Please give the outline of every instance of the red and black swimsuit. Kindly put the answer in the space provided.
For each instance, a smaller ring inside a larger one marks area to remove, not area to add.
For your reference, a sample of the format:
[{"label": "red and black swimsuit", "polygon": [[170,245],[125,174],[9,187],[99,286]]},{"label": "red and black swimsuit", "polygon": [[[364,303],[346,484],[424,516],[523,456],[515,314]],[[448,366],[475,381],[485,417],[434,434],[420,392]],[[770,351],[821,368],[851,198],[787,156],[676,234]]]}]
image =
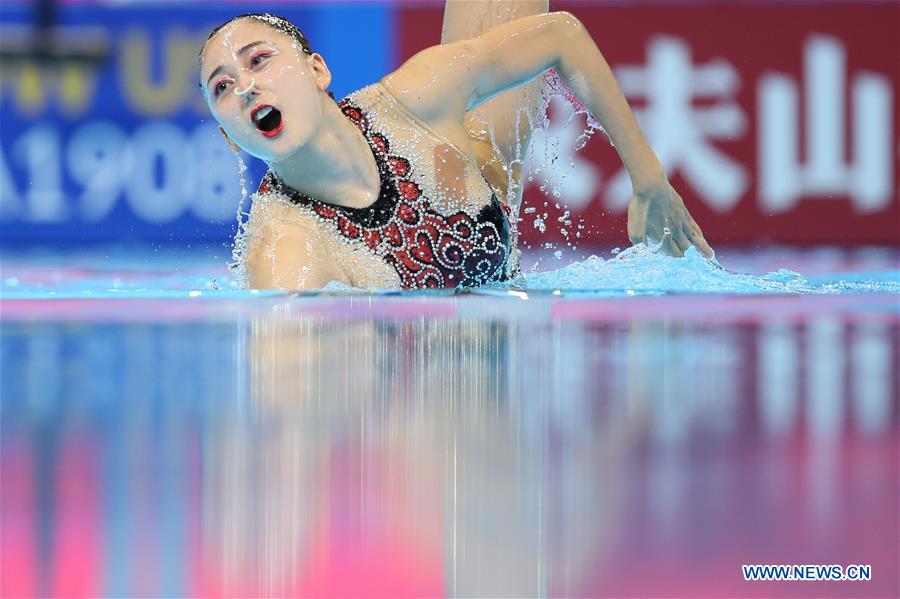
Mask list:
[{"label": "red and black swimsuit", "polygon": [[343,112],[363,132],[374,154],[382,182],[378,198],[371,206],[361,209],[341,207],[325,203],[306,196],[284,184],[270,171],[265,174],[258,192],[280,191],[293,202],[311,209],[319,220],[333,227],[346,242],[363,244],[392,267],[399,276],[402,287],[406,289],[472,287],[506,279],[510,245],[509,209],[492,194],[491,201],[474,216],[462,210],[446,215],[434,209],[412,177],[410,161],[391,152],[391,142],[385,134],[370,130],[369,120],[363,110],[348,99],[343,99],[339,105]]}]

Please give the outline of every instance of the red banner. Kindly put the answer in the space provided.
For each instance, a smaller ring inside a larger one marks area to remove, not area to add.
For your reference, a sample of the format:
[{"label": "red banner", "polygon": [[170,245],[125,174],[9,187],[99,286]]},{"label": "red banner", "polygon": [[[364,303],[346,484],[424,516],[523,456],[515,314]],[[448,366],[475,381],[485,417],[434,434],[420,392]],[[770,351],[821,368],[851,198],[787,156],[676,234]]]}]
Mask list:
[{"label": "red banner", "polygon": [[[569,10],[584,23],[614,72],[643,129],[690,210],[712,243],[900,243],[900,157],[898,85],[900,78],[900,3],[718,3],[613,6],[553,3],[553,10]],[[632,189],[614,149],[599,132],[581,152],[558,160],[566,174],[549,172],[560,192],[560,198],[541,194],[542,173],[526,191],[524,220],[521,227],[525,241],[626,244],[625,211]],[[405,58],[440,40],[442,4],[399,9],[400,58]],[[572,227],[563,234],[565,220],[585,225],[580,239],[574,239]],[[555,133],[564,140],[578,136],[580,128]],[[544,234],[533,225],[536,216],[549,224]],[[566,108],[557,104],[553,121]],[[540,135],[532,147],[540,152]]]}]

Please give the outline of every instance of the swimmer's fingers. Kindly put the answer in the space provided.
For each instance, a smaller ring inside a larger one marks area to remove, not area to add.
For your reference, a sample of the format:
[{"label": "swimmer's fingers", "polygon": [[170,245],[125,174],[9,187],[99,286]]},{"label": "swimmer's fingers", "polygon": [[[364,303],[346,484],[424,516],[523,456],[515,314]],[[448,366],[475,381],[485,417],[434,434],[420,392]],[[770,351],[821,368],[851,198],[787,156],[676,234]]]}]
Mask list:
[{"label": "swimmer's fingers", "polygon": [[685,223],[684,232],[692,245],[706,258],[711,259],[715,257],[714,251],[705,239],[697,223],[691,218]]},{"label": "swimmer's fingers", "polygon": [[679,255],[683,255],[691,245],[688,237],[685,233],[683,226],[682,228],[676,228],[673,233],[672,238],[674,243],[679,250]]},{"label": "swimmer's fingers", "polygon": [[675,235],[668,233],[663,236],[662,244],[660,249],[667,255],[675,257],[683,257],[683,251],[679,246],[675,239]]}]

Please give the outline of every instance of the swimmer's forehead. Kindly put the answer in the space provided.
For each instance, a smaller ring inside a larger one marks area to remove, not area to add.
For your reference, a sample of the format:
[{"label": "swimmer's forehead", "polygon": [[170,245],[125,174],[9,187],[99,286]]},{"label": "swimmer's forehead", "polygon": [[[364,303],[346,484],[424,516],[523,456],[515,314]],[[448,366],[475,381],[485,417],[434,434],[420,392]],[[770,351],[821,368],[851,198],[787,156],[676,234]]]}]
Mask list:
[{"label": "swimmer's forehead", "polygon": [[206,44],[201,55],[201,76],[206,75],[220,66],[226,66],[239,58],[240,51],[250,45],[258,42],[279,47],[292,46],[296,45],[290,36],[255,18],[243,18],[230,23],[217,32]]}]

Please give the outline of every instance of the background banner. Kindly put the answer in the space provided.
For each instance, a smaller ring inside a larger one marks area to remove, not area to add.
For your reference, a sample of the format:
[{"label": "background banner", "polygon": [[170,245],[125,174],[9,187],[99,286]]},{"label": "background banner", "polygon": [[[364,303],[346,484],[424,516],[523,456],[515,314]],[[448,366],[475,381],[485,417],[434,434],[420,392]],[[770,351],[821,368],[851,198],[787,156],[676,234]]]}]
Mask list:
[{"label": "background banner", "polygon": [[[790,243],[898,243],[900,236],[898,97],[900,70],[899,3],[727,2],[705,3],[553,3],[554,9],[568,9],[584,23],[614,72],[641,125],[669,173],[670,178],[711,242],[748,243],[771,241]],[[550,178],[559,181],[560,171],[568,173],[559,188],[561,198],[545,200],[537,188],[547,178],[539,175],[525,196],[537,210],[524,215],[523,236],[534,243],[565,239],[558,226],[541,226],[562,218],[586,225],[581,239],[617,244],[627,243],[625,213],[631,190],[630,181],[604,135],[598,132],[581,153],[559,160]],[[400,12],[401,56],[406,57],[440,36],[441,7],[406,6]],[[566,132],[554,133],[570,145],[581,132],[584,118]]]},{"label": "background banner", "polygon": [[[898,84],[900,77],[900,4],[889,2],[816,4],[804,2],[551,3],[553,8],[572,11],[586,26],[612,68],[673,183],[712,243],[900,244],[900,152]],[[217,243],[230,241],[241,193],[237,161],[219,136],[197,88],[197,50],[213,26],[243,11],[270,9],[295,20],[333,69],[337,97],[376,80],[416,52],[439,41],[443,3],[228,3],[64,4],[58,18],[65,27],[104,39],[110,57],[98,66],[25,60],[4,64],[0,78],[0,238],[5,244],[142,240]],[[623,244],[630,183],[615,152],[601,132],[580,152],[566,155],[537,175],[527,190],[521,230],[527,243]],[[570,147],[581,131],[583,118],[564,130],[558,126],[572,109],[560,101],[552,106],[551,134]],[[1,24],[5,30],[33,19],[30,3],[3,3]],[[253,190],[263,168],[249,158],[248,189]],[[533,147],[539,159],[545,144],[539,134]]]},{"label": "background banner", "polygon": [[[104,5],[92,3],[62,5],[58,17],[68,38],[98,37],[108,47],[108,59],[95,67],[75,62],[43,63],[35,59],[4,64],[0,81],[0,236],[4,242],[80,242],[129,240],[228,242],[233,236],[241,191],[237,158],[225,144],[199,90],[198,51],[212,28],[236,15],[262,9],[257,3],[216,3],[184,2],[176,4],[139,4]],[[297,23],[337,74],[332,89],[337,97],[377,80],[394,65],[392,40],[393,12],[383,4],[335,5],[293,3],[272,8]],[[2,4],[2,24],[6,31],[33,22],[31,3]],[[248,157],[248,188],[255,185],[265,168],[260,161]]]}]

